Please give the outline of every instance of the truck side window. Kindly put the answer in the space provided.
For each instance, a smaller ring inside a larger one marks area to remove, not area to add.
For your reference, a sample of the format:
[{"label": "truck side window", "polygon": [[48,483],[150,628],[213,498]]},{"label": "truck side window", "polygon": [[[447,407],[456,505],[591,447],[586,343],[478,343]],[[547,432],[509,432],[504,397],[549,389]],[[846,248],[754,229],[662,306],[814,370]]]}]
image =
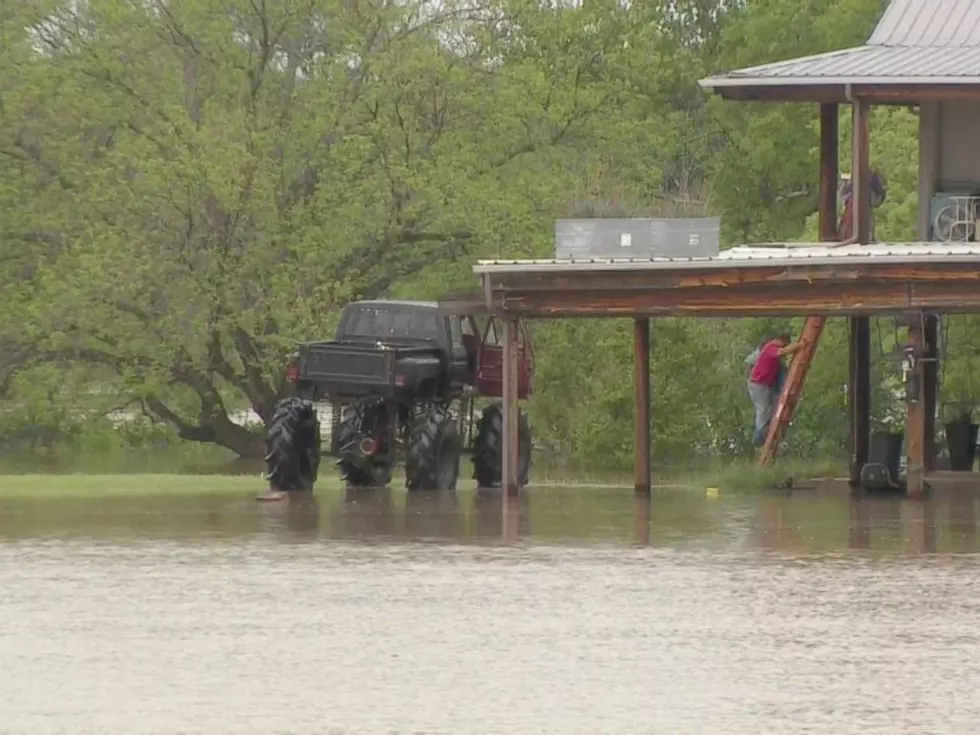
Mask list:
[{"label": "truck side window", "polygon": [[460,350],[464,349],[460,321],[458,317],[451,317],[449,320],[452,346],[454,350]]}]

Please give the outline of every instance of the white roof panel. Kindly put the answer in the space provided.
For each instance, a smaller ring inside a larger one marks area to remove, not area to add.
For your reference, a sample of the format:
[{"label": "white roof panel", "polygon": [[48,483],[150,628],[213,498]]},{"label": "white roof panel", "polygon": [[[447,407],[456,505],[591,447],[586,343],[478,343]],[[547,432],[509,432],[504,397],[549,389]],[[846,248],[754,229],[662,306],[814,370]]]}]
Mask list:
[{"label": "white roof panel", "polygon": [[475,273],[521,273],[562,271],[577,272],[620,270],[684,270],[700,268],[730,268],[766,266],[829,265],[844,262],[851,264],[892,263],[898,264],[963,263],[980,269],[980,243],[946,243],[922,242],[918,243],[879,243],[868,245],[834,246],[830,244],[804,244],[788,243],[741,246],[722,251],[718,256],[708,257],[682,258],[559,260],[551,259],[509,260],[480,260],[473,269]]}]

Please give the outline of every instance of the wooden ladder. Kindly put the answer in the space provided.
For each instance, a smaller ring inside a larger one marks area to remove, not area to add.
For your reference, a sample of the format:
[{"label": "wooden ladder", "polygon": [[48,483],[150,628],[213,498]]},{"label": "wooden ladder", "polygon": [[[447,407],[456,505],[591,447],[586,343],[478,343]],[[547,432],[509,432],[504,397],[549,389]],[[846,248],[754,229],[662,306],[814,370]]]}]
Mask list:
[{"label": "wooden ladder", "polygon": [[769,431],[759,454],[757,462],[758,466],[765,466],[771,463],[776,455],[779,444],[783,438],[788,427],[793,418],[815,355],[818,344],[826,323],[826,317],[807,317],[799,337],[807,343],[792,359],[779,399],[777,407],[770,422]]},{"label": "wooden ladder", "polygon": [[[769,431],[757,459],[757,466],[766,466],[774,460],[779,446],[794,416],[826,322],[826,317],[806,317],[800,338],[806,342],[806,346],[795,354],[788,370],[775,412],[770,422]],[[844,207],[838,230],[838,242],[825,243],[829,248],[854,243],[852,198]]]}]

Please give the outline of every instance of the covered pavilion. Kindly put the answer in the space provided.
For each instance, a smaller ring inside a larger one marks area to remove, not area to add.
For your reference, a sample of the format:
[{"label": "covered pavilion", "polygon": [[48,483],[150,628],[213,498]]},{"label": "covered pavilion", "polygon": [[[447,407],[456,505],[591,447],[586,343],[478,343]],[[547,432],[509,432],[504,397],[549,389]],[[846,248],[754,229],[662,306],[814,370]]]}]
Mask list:
[{"label": "covered pavilion", "polygon": [[[508,494],[517,493],[517,320],[521,318],[626,317],[634,319],[635,490],[649,495],[651,482],[650,387],[650,318],[661,316],[758,316],[781,315],[848,318],[850,339],[848,394],[852,483],[870,456],[870,316],[901,315],[906,318],[913,355],[906,430],[907,493],[920,496],[934,456],[937,379],[937,321],[940,314],[980,312],[980,242],[934,242],[932,204],[934,196],[949,186],[980,181],[980,149],[973,137],[980,121],[980,3],[969,0],[892,0],[865,46],[736,70],[702,80],[701,87],[728,100],[820,105],[819,244],[784,243],[735,247],[714,257],[564,260],[479,260],[473,271],[482,279],[484,307],[506,324],[504,343],[504,481]],[[915,106],[919,114],[918,240],[912,243],[871,243],[870,109],[872,105]],[[840,104],[851,106],[854,236],[842,244],[837,238],[838,123]],[[803,351],[797,361],[813,359]]]}]

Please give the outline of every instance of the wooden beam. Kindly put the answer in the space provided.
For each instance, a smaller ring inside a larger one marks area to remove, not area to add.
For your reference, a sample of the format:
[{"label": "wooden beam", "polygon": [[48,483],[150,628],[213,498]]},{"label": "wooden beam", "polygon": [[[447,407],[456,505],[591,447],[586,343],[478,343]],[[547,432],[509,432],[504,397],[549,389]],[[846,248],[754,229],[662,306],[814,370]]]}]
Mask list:
[{"label": "wooden beam", "polygon": [[855,265],[842,258],[836,263],[813,265],[802,259],[793,264],[739,266],[666,270],[637,268],[628,269],[566,270],[558,268],[546,271],[518,270],[490,274],[492,292],[497,295],[512,292],[591,291],[638,291],[717,287],[726,288],[788,284],[807,285],[819,282],[843,286],[856,283],[885,281],[905,283],[921,281],[969,282],[980,286],[980,268],[973,262],[940,261],[924,264],[867,262]]},{"label": "wooden beam", "polygon": [[910,356],[914,366],[906,375],[907,399],[907,415],[905,440],[906,448],[906,473],[907,493],[909,497],[920,498],[924,495],[926,464],[925,454],[926,434],[926,402],[924,392],[924,358],[926,354],[924,320],[920,314],[912,317],[909,322],[906,354]]},{"label": "wooden beam", "polygon": [[980,85],[925,85],[902,87],[887,85],[858,85],[852,88],[852,94],[861,96],[876,104],[915,104],[925,102],[934,102],[975,101],[980,100]]},{"label": "wooden beam", "polygon": [[643,317],[634,319],[634,478],[635,490],[637,494],[649,495],[651,491],[651,436],[650,413],[650,319]]},{"label": "wooden beam", "polygon": [[831,284],[799,284],[764,287],[719,287],[638,291],[614,291],[576,290],[545,292],[510,292],[501,295],[497,307],[501,311],[538,318],[625,316],[713,316],[722,317],[787,315],[836,316],[887,314],[909,310],[924,310],[960,313],[980,312],[980,289],[970,283],[891,283],[884,281],[875,283]]},{"label": "wooden beam", "polygon": [[[519,469],[519,442],[518,437],[519,427],[518,374],[519,352],[518,347],[519,331],[517,319],[507,317],[504,321],[502,407],[503,433],[502,472],[502,494],[505,498],[517,496],[519,491],[518,477]],[[506,513],[507,502],[503,506]]]},{"label": "wooden beam", "polygon": [[868,317],[854,317],[849,320],[849,377],[847,387],[847,400],[849,421],[851,454],[849,478],[852,486],[857,486],[860,482],[861,470],[868,461],[870,444],[871,383],[870,370],[870,321]]},{"label": "wooden beam", "polygon": [[724,99],[732,101],[749,101],[779,103],[844,103],[855,96],[860,96],[877,105],[915,105],[922,102],[961,101],[980,100],[980,85],[884,85],[852,84],[849,99],[847,87],[843,84],[830,85],[817,83],[812,85],[752,85],[748,83],[737,87],[717,87],[714,91]]}]

